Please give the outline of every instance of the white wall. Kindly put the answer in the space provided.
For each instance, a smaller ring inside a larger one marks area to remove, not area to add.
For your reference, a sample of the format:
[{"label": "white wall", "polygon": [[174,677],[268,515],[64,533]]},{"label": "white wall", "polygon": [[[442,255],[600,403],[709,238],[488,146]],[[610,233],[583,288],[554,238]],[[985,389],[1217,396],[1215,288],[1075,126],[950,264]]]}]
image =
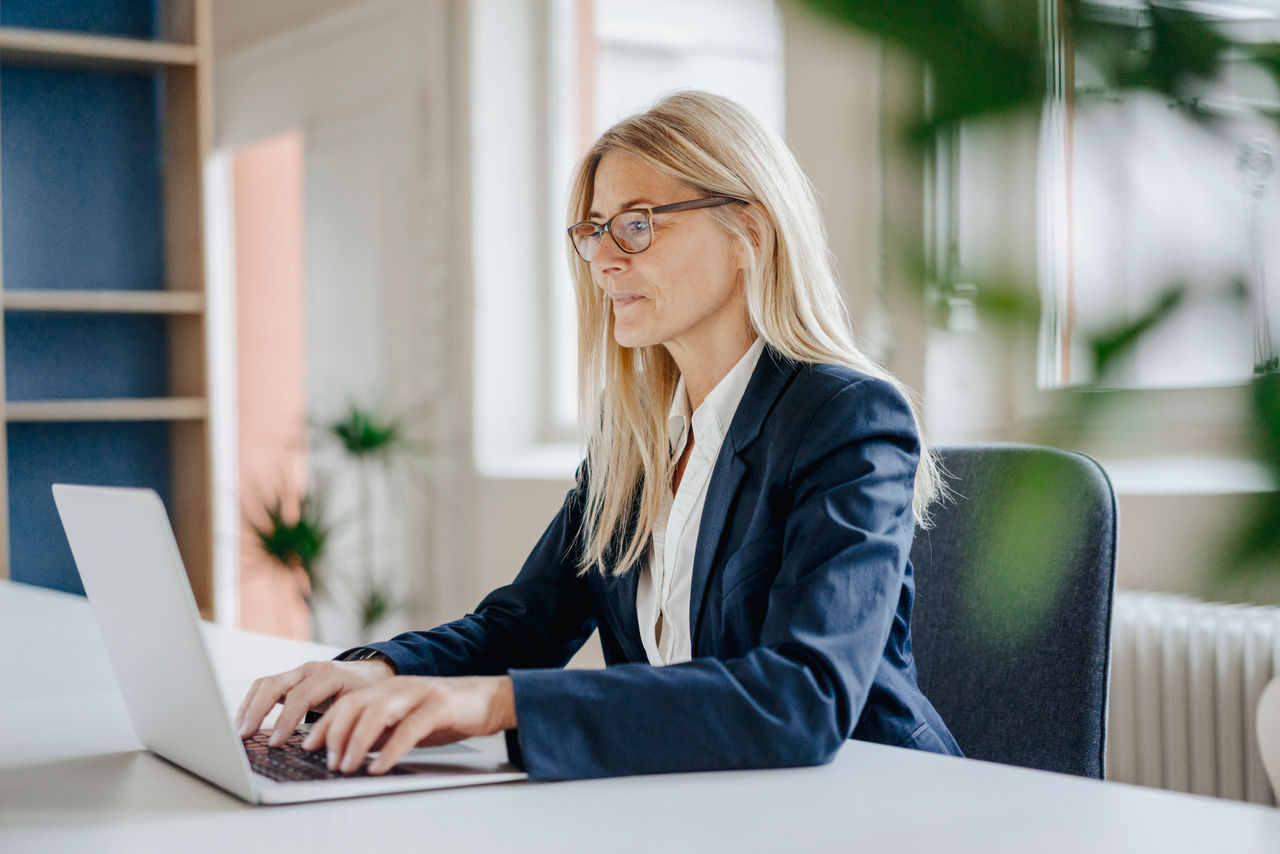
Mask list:
[{"label": "white wall", "polygon": [[214,0],[213,5],[213,44],[215,52],[228,57],[252,45],[297,29],[300,22],[312,21],[344,8],[358,5],[364,0],[273,0],[266,2],[259,0]]},{"label": "white wall", "polygon": [[882,262],[882,176],[879,167],[881,152],[881,53],[878,44],[790,5],[785,6],[785,138],[817,191],[827,227],[829,242],[854,324],[862,340],[882,358],[889,355],[888,322],[884,300],[885,279]]},{"label": "white wall", "polygon": [[[395,589],[413,608],[393,621],[397,625],[419,624],[454,613],[461,606],[457,531],[466,508],[459,472],[467,441],[465,378],[467,279],[456,248],[467,229],[458,226],[454,202],[465,195],[465,160],[461,160],[457,89],[466,79],[457,50],[455,5],[444,0],[367,0],[342,4],[321,4],[323,14],[294,22],[292,28],[215,57],[215,119],[217,147],[225,149],[285,130],[300,129],[305,139],[307,400],[313,418],[336,418],[348,402],[377,405],[408,418],[418,438],[430,443],[430,459],[378,481],[371,497],[376,568],[388,572]],[[359,513],[357,490],[349,479],[330,498],[330,512],[348,522]],[[347,524],[329,552],[347,562],[354,560],[353,527]],[[336,638],[346,620],[335,613],[321,616]]]}]

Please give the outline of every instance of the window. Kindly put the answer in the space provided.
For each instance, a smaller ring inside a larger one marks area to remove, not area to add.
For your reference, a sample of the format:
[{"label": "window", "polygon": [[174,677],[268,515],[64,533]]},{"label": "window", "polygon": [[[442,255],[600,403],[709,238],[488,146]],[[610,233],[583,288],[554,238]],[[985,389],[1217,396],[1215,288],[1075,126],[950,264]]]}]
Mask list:
[{"label": "window", "polygon": [[641,4],[619,0],[556,0],[552,32],[556,119],[553,144],[556,196],[549,218],[554,225],[551,286],[550,387],[543,435],[554,438],[577,438],[577,378],[576,311],[567,265],[563,227],[567,190],[574,165],[598,135],[621,118],[645,109],[665,93],[681,89],[701,89],[734,98],[782,134],[784,115],[781,17],[773,0],[662,0]]},{"label": "window", "polygon": [[[664,93],[683,88],[705,89],[736,99],[781,132],[783,121],[782,22],[774,0],[656,0],[642,5],[606,0],[475,0],[470,4],[471,232],[475,310],[473,361],[474,452],[478,469],[489,477],[568,478],[580,459],[577,401],[576,309],[569,277],[565,223],[568,188],[574,166],[598,134],[622,116],[645,108]],[[514,217],[540,224],[530,229],[502,229]]]},{"label": "window", "polygon": [[[1027,440],[1079,449],[1105,460],[1122,494],[1230,493],[1270,488],[1269,474],[1250,458],[1257,431],[1251,414],[1249,376],[1276,351],[1280,263],[1280,178],[1274,176],[1280,97],[1242,62],[1232,59],[1219,79],[1177,102],[1142,91],[1104,87],[1095,45],[1085,37],[1072,44],[1061,4],[1042,0],[1040,6],[1052,86],[1042,109],[963,123],[939,140],[929,187],[930,249],[948,322],[930,332],[928,396],[931,411],[946,415],[930,423],[936,441]],[[1150,3],[1085,0],[1083,9],[1104,36],[1137,56],[1151,44]],[[1280,40],[1280,2],[1176,4],[1215,12],[1214,24],[1234,39]],[[1182,286],[1183,301],[1099,377],[1092,375],[1095,338],[1138,320],[1175,286]],[[1040,289],[1040,327],[1014,333],[973,310],[977,294],[1010,286]],[[1192,107],[1213,120],[1196,121]]]},{"label": "window", "polygon": [[[1241,62],[1231,62],[1221,80],[1209,91],[1196,93],[1180,104],[1150,93],[1111,91],[1089,51],[1074,50],[1066,165],[1070,267],[1061,301],[1067,309],[1060,349],[1050,355],[1062,360],[1062,382],[1094,381],[1083,336],[1139,317],[1173,288],[1182,288],[1185,297],[1167,319],[1142,337],[1106,382],[1123,387],[1199,387],[1241,382],[1275,355],[1274,305],[1280,293],[1276,280],[1280,226],[1280,192],[1274,171],[1280,142],[1272,112],[1280,102],[1260,77]],[[1205,17],[1221,21],[1231,38],[1249,39],[1278,28],[1277,12],[1260,4],[1200,3]],[[1147,16],[1102,4],[1084,7],[1104,23],[1102,33],[1141,51],[1153,23]]]},{"label": "window", "polygon": [[[1052,88],[1038,122],[1008,119],[968,122],[940,139],[934,210],[938,227],[934,251],[948,300],[963,310],[976,287],[993,280],[1037,282],[1043,308],[1036,376],[1039,389],[1094,383],[1129,389],[1200,388],[1241,383],[1276,355],[1280,261],[1280,181],[1275,174],[1280,142],[1276,121],[1280,98],[1262,75],[1234,59],[1210,89],[1189,93],[1181,103],[1148,91],[1110,89],[1093,47],[1102,40],[1140,55],[1149,48],[1153,24],[1146,3],[1098,0],[1080,5],[1092,29],[1091,39],[1072,44],[1057,3],[1042,3]],[[1248,4],[1194,3],[1196,20],[1210,19],[1233,40],[1272,39],[1280,35],[1280,0],[1252,0]],[[1176,289],[1182,301],[1102,377],[1093,376],[1092,339],[1137,320]]]}]

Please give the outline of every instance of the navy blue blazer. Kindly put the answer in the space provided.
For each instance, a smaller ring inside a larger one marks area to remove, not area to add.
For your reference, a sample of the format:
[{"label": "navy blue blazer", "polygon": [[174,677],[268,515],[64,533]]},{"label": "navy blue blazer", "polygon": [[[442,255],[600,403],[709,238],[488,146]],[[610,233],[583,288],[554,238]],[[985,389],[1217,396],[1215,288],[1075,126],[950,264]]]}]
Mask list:
[{"label": "navy blue blazer", "polygon": [[[514,684],[519,744],[527,771],[533,778],[583,778],[626,774],[810,765],[829,761],[847,737],[959,755],[959,747],[917,685],[909,628],[914,590],[909,555],[914,526],[911,497],[920,447],[908,404],[889,383],[844,367],[790,363],[766,347],[743,396],[713,469],[696,546],[690,605],[692,661],[665,667],[649,666],[637,623],[637,566],[621,577],[576,571],[584,500],[583,475],[512,583],[489,594],[471,615],[427,632],[411,632],[371,647],[388,656],[402,675],[510,674]],[[562,670],[593,630],[598,628],[607,665],[604,670]]]}]

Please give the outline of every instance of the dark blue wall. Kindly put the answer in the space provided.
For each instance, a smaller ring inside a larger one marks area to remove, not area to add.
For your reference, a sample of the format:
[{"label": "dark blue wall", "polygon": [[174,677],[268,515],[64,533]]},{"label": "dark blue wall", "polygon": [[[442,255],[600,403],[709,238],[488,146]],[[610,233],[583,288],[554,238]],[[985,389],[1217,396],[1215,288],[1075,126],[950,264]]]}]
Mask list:
[{"label": "dark blue wall", "polygon": [[169,491],[169,424],[152,422],[124,422],[118,423],[10,424],[7,431],[10,496],[11,579],[73,592],[84,593],[67,542],[57,515],[50,488],[53,483],[64,482],[103,485],[146,486],[157,490],[168,506]]},{"label": "dark blue wall", "polygon": [[166,396],[167,323],[163,316],[153,315],[8,312],[4,321],[6,394],[9,401],[145,397]]},{"label": "dark blue wall", "polygon": [[7,26],[70,30],[90,34],[149,39],[155,37],[156,3],[151,0],[3,0],[0,4],[0,26]]},{"label": "dark blue wall", "polygon": [[95,74],[90,72],[0,66],[0,214],[2,218],[5,289],[159,289],[164,286],[162,149],[158,113],[158,87],[153,75]]}]

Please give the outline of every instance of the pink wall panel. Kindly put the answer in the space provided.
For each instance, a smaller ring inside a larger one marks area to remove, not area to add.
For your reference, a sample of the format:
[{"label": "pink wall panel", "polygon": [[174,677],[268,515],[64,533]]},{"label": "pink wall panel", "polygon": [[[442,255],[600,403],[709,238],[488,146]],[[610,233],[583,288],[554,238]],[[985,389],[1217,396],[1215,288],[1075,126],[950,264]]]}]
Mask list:
[{"label": "pink wall panel", "polygon": [[[235,153],[233,167],[240,493],[242,511],[255,518],[265,503],[280,494],[286,498],[285,509],[295,514],[307,478],[305,365],[304,240],[304,144],[301,134],[289,133],[244,147]],[[299,638],[310,638],[312,621],[299,593],[300,573],[289,572],[263,554],[249,525],[243,527],[241,574],[241,626],[248,630]]]}]

